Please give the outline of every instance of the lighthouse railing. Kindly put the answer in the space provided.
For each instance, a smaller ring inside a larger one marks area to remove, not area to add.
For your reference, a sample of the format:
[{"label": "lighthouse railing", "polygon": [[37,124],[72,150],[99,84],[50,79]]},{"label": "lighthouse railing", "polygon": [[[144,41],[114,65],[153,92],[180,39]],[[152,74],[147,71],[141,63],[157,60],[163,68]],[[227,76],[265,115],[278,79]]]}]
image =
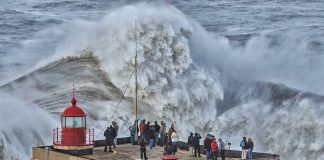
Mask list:
[{"label": "lighthouse railing", "polygon": [[61,144],[61,130],[63,129],[59,128],[55,128],[54,130],[53,128],[53,144]]},{"label": "lighthouse railing", "polygon": [[87,143],[87,144],[92,145],[94,144],[94,129],[92,128],[93,129],[88,129],[87,140],[86,139]]}]

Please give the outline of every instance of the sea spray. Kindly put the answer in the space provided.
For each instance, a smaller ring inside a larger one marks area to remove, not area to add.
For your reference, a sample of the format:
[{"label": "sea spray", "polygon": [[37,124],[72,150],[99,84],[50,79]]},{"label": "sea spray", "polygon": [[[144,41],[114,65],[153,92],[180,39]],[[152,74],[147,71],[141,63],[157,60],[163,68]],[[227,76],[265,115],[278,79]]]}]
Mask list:
[{"label": "sea spray", "polygon": [[52,141],[51,133],[52,129],[57,126],[57,121],[51,115],[44,111],[40,109],[36,105],[28,103],[22,99],[17,98],[13,95],[0,92],[1,99],[0,112],[0,144],[4,146],[4,159],[29,159],[31,147],[36,146],[48,144]]},{"label": "sea spray", "polygon": [[[140,3],[136,5],[129,5],[112,11],[99,22],[87,22],[78,20],[70,24],[66,38],[62,44],[58,46],[55,57],[62,57],[66,53],[74,53],[73,51],[87,48],[93,52],[93,54],[99,58],[101,66],[107,73],[112,83],[122,90],[125,88],[130,75],[134,69],[134,58],[137,49],[138,57],[138,77],[139,97],[140,103],[150,106],[149,111],[140,108],[140,115],[143,117],[150,115],[152,112],[158,116],[167,119],[171,123],[178,123],[185,118],[187,122],[191,122],[192,130],[196,127],[200,130],[207,127],[216,115],[216,101],[222,99],[223,95],[220,80],[221,75],[216,68],[208,68],[204,66],[195,65],[191,57],[192,53],[204,57],[204,53],[191,51],[190,44],[193,37],[200,37],[195,33],[205,32],[202,27],[175,8],[167,5],[157,6],[153,4]],[[134,97],[135,87],[134,77],[125,96],[129,97]],[[187,125],[178,125],[179,132],[189,131]],[[123,110],[118,110],[118,115],[123,115]],[[204,42],[201,42],[194,45],[199,45]],[[200,116],[210,114],[212,116]],[[137,35],[137,41],[136,43],[135,34]],[[192,116],[187,115],[192,112]],[[137,48],[135,46],[137,42]]]}]

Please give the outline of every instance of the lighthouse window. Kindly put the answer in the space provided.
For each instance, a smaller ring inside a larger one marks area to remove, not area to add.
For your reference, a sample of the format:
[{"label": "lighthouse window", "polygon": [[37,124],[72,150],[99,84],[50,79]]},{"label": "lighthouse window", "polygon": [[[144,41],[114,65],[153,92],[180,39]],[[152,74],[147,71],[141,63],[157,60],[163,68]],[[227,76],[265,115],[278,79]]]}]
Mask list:
[{"label": "lighthouse window", "polygon": [[82,123],[83,117],[66,117],[66,127],[69,128],[78,128],[83,126]]},{"label": "lighthouse window", "polygon": [[65,117],[62,117],[61,120],[61,126],[64,127],[65,127],[65,123],[66,125],[65,121]]}]

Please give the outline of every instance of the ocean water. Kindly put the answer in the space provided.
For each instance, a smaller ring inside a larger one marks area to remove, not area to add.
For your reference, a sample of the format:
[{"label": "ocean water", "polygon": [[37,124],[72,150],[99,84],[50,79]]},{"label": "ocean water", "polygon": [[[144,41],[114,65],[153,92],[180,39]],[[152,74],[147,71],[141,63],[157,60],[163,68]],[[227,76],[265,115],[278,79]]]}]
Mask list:
[{"label": "ocean water", "polygon": [[[179,129],[183,131],[182,139],[190,131],[212,132],[235,144],[243,135],[252,136],[255,140],[257,151],[278,153],[285,159],[319,159],[323,154],[323,105],[320,101],[298,96],[285,98],[280,105],[274,104],[272,99],[266,99],[271,92],[255,84],[259,82],[285,85],[291,88],[287,94],[296,90],[301,93],[308,92],[318,95],[324,95],[322,84],[324,65],[324,3],[318,0],[308,1],[300,0],[296,1],[280,0],[258,1],[244,0],[240,1],[228,0],[211,1],[207,0],[170,1],[106,1],[102,0],[76,1],[50,1],[17,0],[8,2],[0,1],[0,83],[3,87],[21,76],[25,76],[44,66],[67,56],[75,55],[78,50],[89,49],[99,58],[102,70],[108,74],[111,82],[120,90],[124,88],[130,72],[134,50],[134,23],[138,23],[139,42],[138,47],[141,74],[140,91],[143,103],[147,104],[149,114],[153,106],[158,117],[168,118],[173,117]],[[50,143],[51,127],[55,127],[58,120],[34,103],[26,100],[21,92],[33,90],[27,82],[28,88],[15,88],[11,94],[2,93],[1,108],[1,121],[9,120],[13,117],[3,115],[17,114],[19,118],[8,123],[0,123],[0,141],[7,146],[7,158],[27,159],[31,155],[30,146]],[[25,137],[30,137],[27,142],[17,136],[20,129],[28,133]],[[28,115],[21,111],[24,108],[17,107],[17,103],[26,107]],[[22,125],[24,119],[30,119],[30,124]],[[134,90],[132,87],[127,93],[130,98]],[[38,122],[46,119],[50,125]],[[42,94],[34,94],[35,99]]]}]

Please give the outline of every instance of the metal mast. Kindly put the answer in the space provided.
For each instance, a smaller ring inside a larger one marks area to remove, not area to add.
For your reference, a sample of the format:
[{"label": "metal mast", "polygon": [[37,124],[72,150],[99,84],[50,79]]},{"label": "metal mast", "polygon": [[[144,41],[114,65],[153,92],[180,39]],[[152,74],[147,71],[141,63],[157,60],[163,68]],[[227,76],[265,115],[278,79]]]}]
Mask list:
[{"label": "metal mast", "polygon": [[136,122],[135,127],[135,141],[139,142],[138,141],[138,114],[138,92],[137,75],[137,31],[136,18],[135,20],[135,42],[136,40],[135,47],[136,47],[135,52],[135,67],[134,65],[135,69],[135,124]]},{"label": "metal mast", "polygon": [[136,43],[135,56],[135,118],[137,121],[138,117],[138,90],[137,75],[137,33],[136,18],[135,21],[135,39]]}]

